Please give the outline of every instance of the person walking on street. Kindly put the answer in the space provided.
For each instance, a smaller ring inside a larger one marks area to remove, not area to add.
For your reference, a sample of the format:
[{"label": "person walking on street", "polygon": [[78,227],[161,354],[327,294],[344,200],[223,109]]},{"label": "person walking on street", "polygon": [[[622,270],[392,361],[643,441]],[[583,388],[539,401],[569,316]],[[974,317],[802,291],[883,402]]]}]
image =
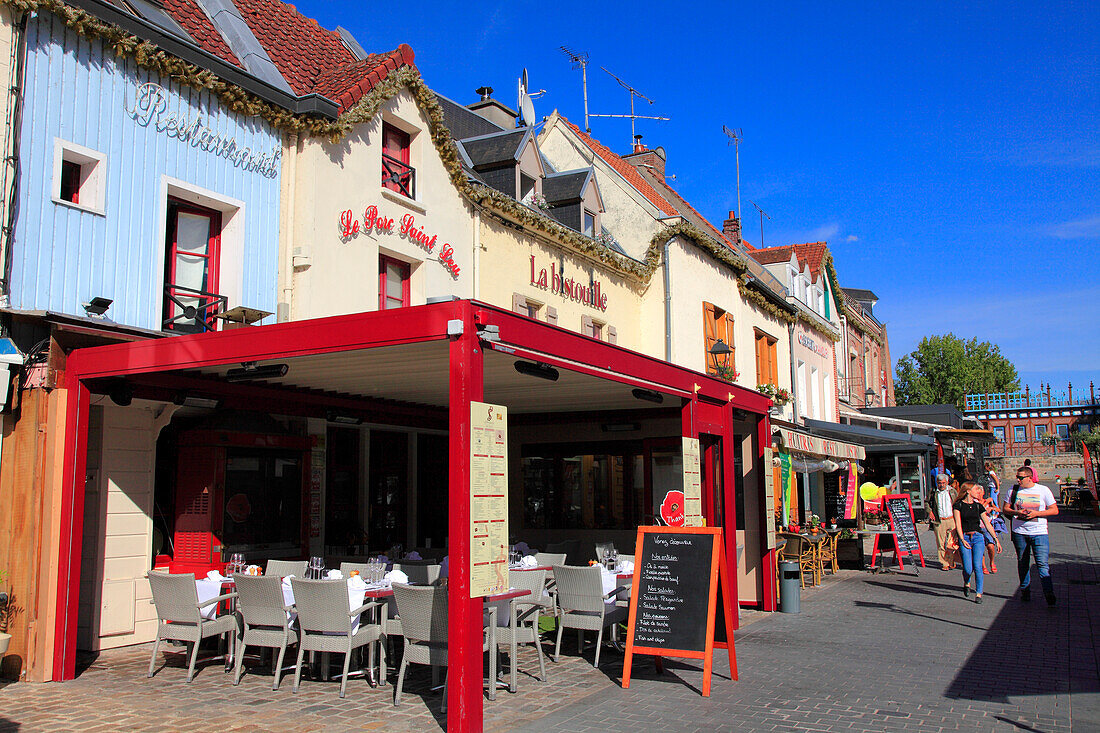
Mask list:
[{"label": "person walking on street", "polygon": [[930,522],[934,528],[938,551],[938,555],[942,570],[946,571],[953,568],[953,549],[948,546],[948,540],[954,527],[954,522],[952,506],[954,498],[949,487],[949,475],[943,471],[936,474],[936,488],[932,495],[928,504]]},{"label": "person walking on street", "polygon": [[[984,575],[982,571],[982,564],[985,553],[986,531],[993,536],[984,502],[984,490],[978,483],[967,481],[961,485],[962,494],[953,506],[953,515],[955,530],[958,536],[963,569],[963,597],[969,597],[971,574],[975,579],[975,602],[981,604],[984,587]],[[1000,542],[994,537],[997,549],[1000,550]]]},{"label": "person walking on street", "polygon": [[1021,466],[1016,472],[1017,485],[1005,499],[1001,508],[1004,515],[1012,519],[1012,537],[1018,559],[1018,571],[1020,582],[1020,596],[1022,601],[1030,601],[1031,555],[1034,554],[1040,580],[1048,605],[1054,606],[1056,601],[1049,569],[1049,541],[1046,517],[1058,515],[1058,506],[1050,488],[1035,482],[1035,470],[1029,466]]},{"label": "person walking on street", "polygon": [[999,510],[1000,504],[1000,489],[999,478],[990,465],[986,464],[987,470],[987,495],[982,502],[986,508],[993,533],[986,536],[986,564],[983,568],[983,572],[997,573],[997,567],[995,561],[995,556],[1000,550],[999,535],[1007,532],[1007,526]]}]

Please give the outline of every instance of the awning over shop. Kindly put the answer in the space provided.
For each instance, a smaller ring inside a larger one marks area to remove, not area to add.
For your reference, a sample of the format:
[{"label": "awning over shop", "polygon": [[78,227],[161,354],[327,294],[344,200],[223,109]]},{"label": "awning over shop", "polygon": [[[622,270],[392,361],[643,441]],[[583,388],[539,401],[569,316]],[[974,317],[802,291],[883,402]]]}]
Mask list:
[{"label": "awning over shop", "polygon": [[807,419],[806,426],[814,433],[821,436],[852,441],[858,443],[861,450],[872,453],[930,452],[935,449],[935,439],[927,435],[898,432],[861,426]]},{"label": "awning over shop", "polygon": [[776,432],[781,435],[783,446],[790,450],[833,458],[862,460],[866,458],[866,453],[863,446],[836,440],[830,437],[821,437],[786,428],[777,428]]}]

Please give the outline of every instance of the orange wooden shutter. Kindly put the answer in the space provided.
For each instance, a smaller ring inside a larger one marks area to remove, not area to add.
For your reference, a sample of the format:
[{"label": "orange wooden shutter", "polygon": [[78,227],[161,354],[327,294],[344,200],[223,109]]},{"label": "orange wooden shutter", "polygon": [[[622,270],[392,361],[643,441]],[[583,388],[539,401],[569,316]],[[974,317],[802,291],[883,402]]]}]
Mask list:
[{"label": "orange wooden shutter", "polygon": [[716,356],[709,352],[718,339],[716,319],[717,320],[715,305],[703,301],[704,348],[704,354],[707,373],[715,373],[718,362]]}]

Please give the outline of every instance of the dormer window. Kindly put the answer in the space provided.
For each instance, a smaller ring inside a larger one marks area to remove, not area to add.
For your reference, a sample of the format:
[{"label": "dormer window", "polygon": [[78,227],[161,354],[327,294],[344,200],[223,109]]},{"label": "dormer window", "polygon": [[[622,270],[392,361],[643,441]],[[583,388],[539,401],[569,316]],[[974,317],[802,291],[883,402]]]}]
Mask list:
[{"label": "dormer window", "polygon": [[527,197],[536,191],[536,179],[533,177],[521,171],[520,176],[520,200],[525,201],[529,198]]},{"label": "dormer window", "polygon": [[411,167],[410,162],[411,139],[409,134],[387,123],[383,123],[381,179],[383,188],[393,191],[411,199],[415,199],[415,169]]},{"label": "dormer window", "polygon": [[583,226],[582,233],[593,238],[596,236],[596,214],[586,209],[583,213]]}]

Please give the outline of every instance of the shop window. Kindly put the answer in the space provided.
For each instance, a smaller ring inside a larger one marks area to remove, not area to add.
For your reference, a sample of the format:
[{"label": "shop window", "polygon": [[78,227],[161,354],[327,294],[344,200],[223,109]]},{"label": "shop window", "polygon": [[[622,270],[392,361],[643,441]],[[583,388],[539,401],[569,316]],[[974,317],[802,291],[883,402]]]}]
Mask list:
[{"label": "shop window", "polygon": [[221,212],[169,198],[167,213],[163,330],[193,333],[216,329],[214,316],[224,308],[227,300],[218,290],[222,219]]},{"label": "shop window", "polygon": [[588,210],[584,210],[583,215],[583,228],[582,233],[590,237],[596,237],[596,214]]},{"label": "shop window", "polygon": [[778,387],[777,340],[763,332],[757,331],[755,336],[757,384],[770,384]]},{"label": "shop window", "polygon": [[1035,425],[1035,440],[1040,441],[1047,432],[1047,425]]},{"label": "shop window", "polygon": [[1002,426],[996,426],[992,428],[995,441],[1001,443],[1005,442],[1005,428]]},{"label": "shop window", "polygon": [[1068,424],[1059,424],[1055,426],[1059,440],[1069,440],[1069,432],[1070,432]]},{"label": "shop window", "polygon": [[384,310],[410,306],[410,273],[411,269],[409,264],[383,255],[379,257],[379,310]]},{"label": "shop window", "polygon": [[1013,426],[1013,435],[1014,443],[1023,443],[1027,442],[1026,430],[1026,426]]},{"label": "shop window", "polygon": [[613,442],[587,446],[588,450],[575,446],[529,446],[522,461],[523,511],[525,528],[562,530],[588,529],[631,530],[643,521],[645,495],[640,446]]},{"label": "shop window", "polygon": [[605,327],[605,323],[596,320],[589,316],[582,316],[582,334],[598,340],[604,340]]},{"label": "shop window", "polygon": [[382,184],[383,188],[393,191],[411,199],[415,199],[415,170],[411,165],[411,139],[409,134],[384,122],[382,138],[383,143],[382,158]]},{"label": "shop window", "polygon": [[543,307],[543,304],[519,294],[513,294],[512,311],[539,321]]},{"label": "shop window", "polygon": [[55,138],[55,151],[52,196],[54,201],[94,213],[104,214],[105,155],[97,151]]},{"label": "shop window", "polygon": [[[704,339],[704,356],[707,374],[718,374],[724,365],[728,365],[731,369],[735,367],[734,340],[734,323],[732,314],[710,303],[704,302],[703,307]],[[731,350],[728,359],[709,353],[718,340],[722,340]]]},{"label": "shop window", "polygon": [[796,396],[799,412],[802,417],[809,417],[809,398],[810,392],[807,380],[808,376],[806,363],[798,360],[796,368],[796,382],[795,386]]},{"label": "shop window", "polygon": [[536,190],[536,179],[522,172],[520,174],[520,201],[526,201],[529,195],[532,195]]},{"label": "shop window", "polygon": [[261,543],[268,549],[297,549],[301,545],[302,527],[301,517],[302,503],[302,453],[298,451],[244,448],[226,448],[224,514],[221,539],[227,551],[248,551]]}]

